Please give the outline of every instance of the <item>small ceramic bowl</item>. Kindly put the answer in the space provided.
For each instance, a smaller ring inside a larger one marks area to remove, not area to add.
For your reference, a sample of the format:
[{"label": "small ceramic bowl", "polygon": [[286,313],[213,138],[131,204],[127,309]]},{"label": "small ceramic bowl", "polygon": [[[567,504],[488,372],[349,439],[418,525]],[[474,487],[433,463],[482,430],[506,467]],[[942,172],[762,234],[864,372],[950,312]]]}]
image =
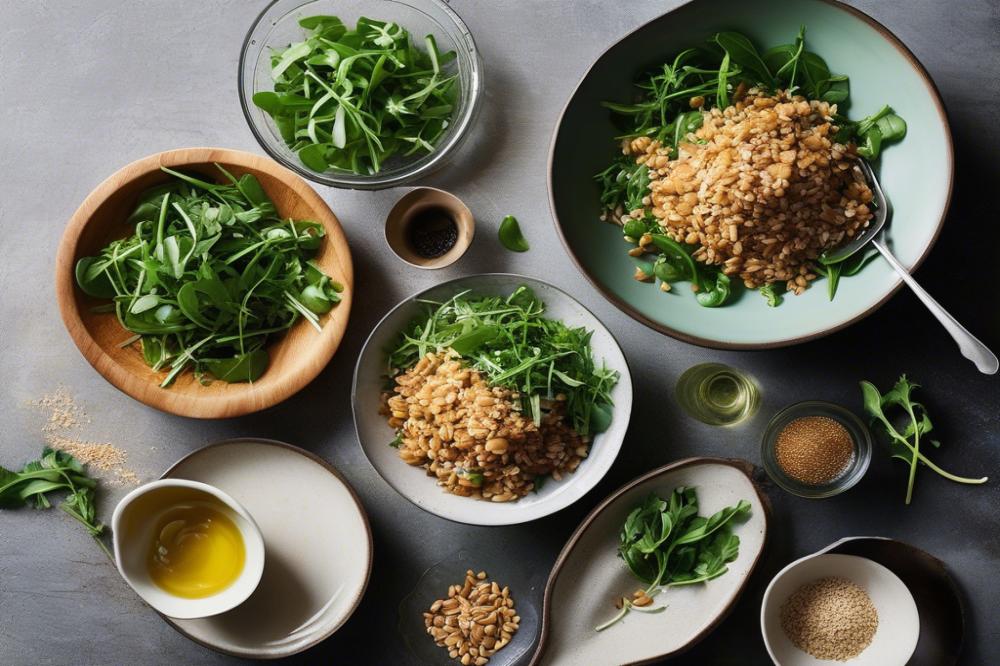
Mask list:
[{"label": "small ceramic bowl", "polygon": [[[161,152],[129,164],[107,178],[90,193],[70,219],[62,236],[55,263],[56,295],[64,324],[85,359],[116,388],[145,404],[170,413],[195,418],[228,418],[259,411],[287,399],[314,379],[334,355],[346,330],[353,294],[353,267],[349,248],[341,224],[325,202],[301,178],[267,158],[245,152],[218,148],[191,148]],[[344,286],[341,303],[321,318],[321,333],[302,320],[268,345],[270,364],[265,373],[253,383],[227,383],[219,380],[203,386],[191,372],[182,372],[168,389],[159,386],[165,374],[151,371],[136,348],[120,346],[130,335],[113,314],[96,312],[93,307],[107,302],[86,296],[76,285],[73,269],[80,258],[96,254],[110,242],[135,232],[124,223],[141,192],[171,178],[160,170],[161,166],[202,174],[215,183],[220,175],[216,163],[238,177],[247,173],[255,175],[282,217],[313,220],[323,225],[326,235],[314,260],[327,275]]]},{"label": "small ceramic bowl", "polygon": [[[177,619],[203,618],[221,614],[238,606],[255,591],[264,570],[265,551],[263,537],[253,517],[231,496],[215,487],[204,483],[179,479],[166,479],[149,483],[132,491],[121,500],[114,511],[111,523],[114,537],[114,554],[120,574],[139,596],[157,611],[166,616]],[[242,572],[232,584],[216,594],[202,598],[183,598],[170,594],[155,584],[149,574],[146,560],[154,535],[156,516],[166,506],[188,501],[207,501],[225,513],[233,522],[241,534],[245,550],[245,562]]]},{"label": "small ceramic bowl", "polygon": [[768,586],[764,594],[761,611],[761,628],[766,648],[774,663],[780,666],[818,666],[835,662],[817,659],[795,646],[781,627],[781,608],[790,596],[803,585],[825,577],[840,577],[855,583],[866,591],[878,614],[878,625],[871,643],[858,655],[848,662],[853,666],[902,666],[908,662],[916,647],[920,632],[920,620],[913,596],[898,576],[884,566],[866,558],[849,555],[819,553],[794,561],[779,572]]},{"label": "small ceramic bowl", "polygon": [[[443,166],[465,140],[480,110],[484,86],[482,61],[470,30],[447,2],[440,0],[273,0],[260,14],[247,34],[240,55],[238,88],[243,112],[251,130],[263,149],[276,160],[308,179],[333,187],[374,190],[403,185],[426,175]],[[369,175],[330,170],[319,172],[306,167],[299,158],[286,144],[272,118],[253,103],[252,98],[256,92],[274,90],[270,64],[273,50],[286,48],[289,44],[302,41],[307,33],[298,25],[301,18],[316,15],[335,15],[351,26],[362,16],[395,22],[407,29],[416,43],[422,44],[425,35],[433,35],[441,52],[455,51],[457,58],[445,68],[447,75],[458,75],[457,96],[449,125],[430,153],[407,157],[395,156],[386,161],[379,173]]]},{"label": "small ceramic bowl", "polygon": [[[459,198],[448,192],[430,187],[417,187],[406,194],[394,205],[387,217],[385,227],[385,238],[391,250],[404,262],[415,267],[425,269],[438,269],[453,264],[464,254],[472,242],[475,232],[475,219],[468,207]],[[427,214],[435,215],[445,223],[449,221],[454,224],[455,230],[454,244],[448,250],[437,256],[423,256],[415,246],[411,233],[415,223]]]},{"label": "small ceramic bowl", "polygon": [[[772,481],[786,491],[804,498],[824,498],[836,495],[854,486],[866,473],[871,459],[872,443],[869,429],[853,412],[836,404],[823,401],[803,401],[786,407],[772,418],[763,435],[761,453],[763,467]],[[775,451],[778,435],[788,424],[797,419],[809,416],[821,416],[835,420],[847,429],[854,443],[854,454],[846,469],[829,483],[813,485],[801,482],[786,473],[778,463]]]}]

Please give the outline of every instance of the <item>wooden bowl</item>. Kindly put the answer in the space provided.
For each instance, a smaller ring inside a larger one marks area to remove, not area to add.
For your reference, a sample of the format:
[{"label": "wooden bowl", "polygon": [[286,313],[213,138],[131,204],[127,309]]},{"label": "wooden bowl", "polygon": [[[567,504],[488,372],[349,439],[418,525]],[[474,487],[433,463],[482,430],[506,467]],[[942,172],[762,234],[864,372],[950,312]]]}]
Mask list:
[{"label": "wooden bowl", "polygon": [[[347,241],[338,219],[323,200],[302,179],[270,159],[240,151],[215,148],[192,148],[161,152],[129,164],[101,183],[84,201],[70,219],[58,249],[55,275],[56,291],[62,319],[73,340],[89,363],[116,388],[145,404],[170,413],[197,418],[221,418],[238,416],[262,410],[288,398],[315,378],[335,354],[347,326],[353,292],[353,268]],[[92,312],[94,306],[106,302],[86,296],[75,284],[74,267],[80,257],[95,255],[112,240],[123,238],[134,231],[124,223],[141,191],[170,178],[159,169],[163,166],[202,173],[214,182],[219,178],[216,162],[238,177],[246,172],[256,176],[282,216],[321,222],[327,233],[315,260],[325,273],[345,286],[341,303],[321,319],[322,333],[317,333],[306,321],[300,321],[269,345],[270,364],[264,375],[252,383],[227,383],[219,380],[202,386],[189,371],[181,373],[169,388],[159,388],[164,375],[148,368],[136,348],[118,346],[131,335],[112,314]]]}]

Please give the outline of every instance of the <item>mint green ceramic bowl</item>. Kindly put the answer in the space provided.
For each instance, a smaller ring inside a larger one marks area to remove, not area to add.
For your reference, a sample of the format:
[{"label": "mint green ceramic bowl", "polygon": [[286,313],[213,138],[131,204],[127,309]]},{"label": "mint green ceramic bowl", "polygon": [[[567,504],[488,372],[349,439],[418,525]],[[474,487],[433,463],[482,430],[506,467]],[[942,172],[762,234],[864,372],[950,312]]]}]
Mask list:
[{"label": "mint green ceramic bowl", "polygon": [[949,202],[953,177],[953,150],[947,119],[938,93],[927,72],[903,44],[884,27],[857,10],[830,0],[696,0],[637,29],[598,58],[570,98],[554,135],[549,166],[550,201],[559,233],[580,269],[603,294],[627,314],[657,330],[692,343],[719,348],[748,349],[791,345],[834,332],[875,311],[902,284],[885,262],[878,258],[857,276],[841,280],[835,301],[829,301],[825,284],[818,282],[801,296],[786,296],[781,307],[769,308],[758,294],[746,291],[732,303],[716,309],[700,307],[690,293],[664,293],[654,286],[632,280],[634,266],[618,228],[600,221],[599,188],[592,176],[607,166],[619,150],[609,112],[600,105],[601,100],[631,100],[634,77],[721,30],[740,30],[762,47],[792,42],[801,24],[807,26],[807,47],[825,58],[832,71],[849,75],[851,86],[850,118],[861,118],[888,103],[909,123],[906,138],[884,150],[879,168],[880,180],[895,209],[887,237],[897,257],[912,270],[925,258],[940,231]]}]

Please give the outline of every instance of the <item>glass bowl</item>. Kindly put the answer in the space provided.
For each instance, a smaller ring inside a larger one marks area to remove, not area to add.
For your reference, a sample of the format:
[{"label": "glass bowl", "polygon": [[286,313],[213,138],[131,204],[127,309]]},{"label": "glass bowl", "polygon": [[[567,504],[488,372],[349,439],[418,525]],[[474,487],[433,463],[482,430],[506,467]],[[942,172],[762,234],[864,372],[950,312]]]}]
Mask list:
[{"label": "glass bowl", "polygon": [[[852,487],[863,477],[870,463],[872,444],[870,432],[863,422],[851,411],[839,405],[823,401],[803,401],[784,408],[771,419],[763,435],[761,455],[763,467],[772,481],[787,492],[806,498],[824,498],[836,495]],[[801,482],[785,473],[777,461],[775,449],[779,433],[792,421],[806,416],[819,416],[831,418],[847,429],[854,443],[854,454],[846,469],[830,482],[823,484],[809,484]]]},{"label": "glass bowl", "polygon": [[[334,187],[375,190],[409,183],[441,167],[463,141],[479,110],[483,87],[482,63],[471,33],[457,14],[441,0],[274,0],[259,16],[250,29],[244,41],[239,62],[239,94],[243,112],[251,130],[263,149],[283,165],[310,180]],[[459,75],[455,109],[449,126],[430,154],[390,158],[377,174],[361,175],[331,170],[319,172],[306,167],[284,141],[271,117],[252,102],[255,92],[274,90],[269,68],[271,49],[287,47],[290,43],[301,41],[305,33],[298,23],[300,18],[315,15],[336,15],[350,26],[361,16],[396,22],[409,31],[414,39],[421,40],[426,34],[433,34],[441,52],[455,51],[458,57],[446,66]]]}]

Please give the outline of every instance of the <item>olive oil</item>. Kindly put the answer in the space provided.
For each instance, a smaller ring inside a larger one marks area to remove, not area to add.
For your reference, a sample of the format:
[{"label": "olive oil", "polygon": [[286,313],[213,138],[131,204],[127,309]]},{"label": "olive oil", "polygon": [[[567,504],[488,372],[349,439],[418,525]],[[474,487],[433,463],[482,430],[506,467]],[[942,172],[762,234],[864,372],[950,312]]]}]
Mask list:
[{"label": "olive oil", "polygon": [[693,417],[710,425],[732,425],[743,421],[755,412],[759,403],[759,390],[751,377],[731,367],[716,363],[707,363],[694,366],[683,373],[677,383],[675,390],[676,397],[681,406]]},{"label": "olive oil", "polygon": [[182,503],[166,509],[157,518],[147,563],[150,575],[155,584],[170,594],[185,598],[201,598],[213,595],[227,588],[240,576],[245,562],[245,546],[239,529],[223,511],[207,502],[196,501]]}]

